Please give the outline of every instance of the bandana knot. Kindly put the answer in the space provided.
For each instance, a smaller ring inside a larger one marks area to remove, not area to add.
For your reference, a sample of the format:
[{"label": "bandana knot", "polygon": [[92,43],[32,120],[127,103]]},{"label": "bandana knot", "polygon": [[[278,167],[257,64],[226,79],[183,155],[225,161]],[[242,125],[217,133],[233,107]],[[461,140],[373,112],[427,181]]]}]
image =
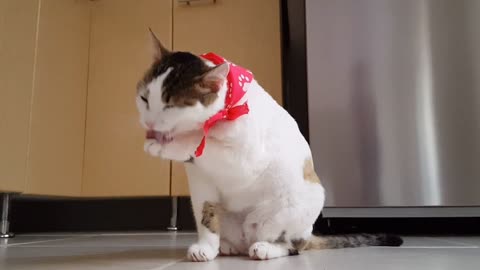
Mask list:
[{"label": "bandana knot", "polygon": [[240,105],[236,105],[244,96],[253,80],[253,74],[248,70],[242,67],[236,65],[213,53],[208,53],[200,56],[212,62],[217,66],[226,62],[229,64],[229,72],[227,76],[227,93],[225,99],[225,108],[215,114],[206,121],[203,126],[203,138],[195,152],[195,156],[198,157],[202,155],[206,144],[206,138],[210,129],[219,121],[232,121],[241,116],[249,113],[249,108],[246,101]]}]

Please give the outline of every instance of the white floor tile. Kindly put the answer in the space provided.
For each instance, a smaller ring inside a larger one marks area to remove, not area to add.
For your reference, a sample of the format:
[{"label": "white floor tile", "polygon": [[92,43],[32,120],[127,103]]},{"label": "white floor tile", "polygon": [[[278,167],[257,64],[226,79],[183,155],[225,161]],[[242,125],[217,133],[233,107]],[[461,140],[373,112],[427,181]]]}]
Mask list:
[{"label": "white floor tile", "polygon": [[185,261],[186,248],[196,240],[196,235],[191,233],[94,233],[92,234],[77,234],[22,235],[18,236],[7,245],[0,245],[0,270],[44,270],[71,269],[92,270],[101,269],[156,270],[173,269],[232,270],[265,269],[269,270],[284,269],[292,269],[296,270],[311,269],[319,270],[354,269],[385,270],[385,269],[432,270],[452,269],[459,270],[479,269],[480,263],[480,237],[404,237],[405,245],[401,248],[378,247],[330,250],[317,250],[305,252],[299,256],[293,256],[267,261],[252,261],[245,257],[219,257],[215,261],[207,263],[193,263]]}]

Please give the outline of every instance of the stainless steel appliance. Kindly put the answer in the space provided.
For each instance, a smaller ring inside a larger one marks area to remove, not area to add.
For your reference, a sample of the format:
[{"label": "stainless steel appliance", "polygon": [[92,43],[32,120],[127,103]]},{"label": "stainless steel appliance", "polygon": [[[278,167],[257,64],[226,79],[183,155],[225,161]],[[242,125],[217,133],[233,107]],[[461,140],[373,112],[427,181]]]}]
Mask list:
[{"label": "stainless steel appliance", "polygon": [[386,215],[427,216],[432,213],[437,216],[466,215],[480,215],[480,126],[480,0],[306,0],[309,123],[310,137],[316,168],[327,190],[327,216],[372,216],[382,212]]}]

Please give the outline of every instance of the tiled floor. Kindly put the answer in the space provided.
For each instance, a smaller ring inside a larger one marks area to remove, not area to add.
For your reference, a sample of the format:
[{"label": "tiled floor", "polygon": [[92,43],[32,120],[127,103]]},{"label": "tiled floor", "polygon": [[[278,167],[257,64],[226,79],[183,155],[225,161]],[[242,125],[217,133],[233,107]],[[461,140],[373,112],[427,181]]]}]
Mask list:
[{"label": "tiled floor", "polygon": [[457,270],[480,269],[480,237],[405,237],[405,244],[400,248],[383,248],[379,247],[313,251],[308,251],[299,256],[288,257],[267,261],[252,261],[242,257],[221,257],[212,262],[206,263],[193,263],[184,261],[186,249],[196,238],[195,234],[189,233],[141,233],[139,234],[67,234],[19,235],[15,238],[7,241],[0,242],[0,270],[19,270],[66,269],[70,270],[111,269],[137,270],[186,269],[244,270],[253,269],[293,269],[297,270],[310,269],[320,270],[333,269],[362,269],[375,270],[379,269],[434,270],[452,269]]}]

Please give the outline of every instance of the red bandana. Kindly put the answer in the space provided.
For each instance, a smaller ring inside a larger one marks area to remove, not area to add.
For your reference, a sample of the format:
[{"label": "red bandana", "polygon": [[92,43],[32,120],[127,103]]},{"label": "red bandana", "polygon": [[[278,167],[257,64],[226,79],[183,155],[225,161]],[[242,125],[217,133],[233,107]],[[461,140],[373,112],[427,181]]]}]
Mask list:
[{"label": "red bandana", "polygon": [[210,128],[214,126],[219,121],[224,120],[231,121],[245,114],[248,114],[249,110],[247,102],[240,105],[235,106],[242,98],[245,94],[253,80],[253,74],[248,70],[227,61],[224,58],[213,53],[208,53],[200,56],[218,65],[228,62],[230,67],[227,77],[227,93],[225,99],[225,108],[208,119],[203,126],[203,135],[204,135],[200,144],[197,148],[195,152],[196,157],[201,156],[205,147],[205,141]]}]

